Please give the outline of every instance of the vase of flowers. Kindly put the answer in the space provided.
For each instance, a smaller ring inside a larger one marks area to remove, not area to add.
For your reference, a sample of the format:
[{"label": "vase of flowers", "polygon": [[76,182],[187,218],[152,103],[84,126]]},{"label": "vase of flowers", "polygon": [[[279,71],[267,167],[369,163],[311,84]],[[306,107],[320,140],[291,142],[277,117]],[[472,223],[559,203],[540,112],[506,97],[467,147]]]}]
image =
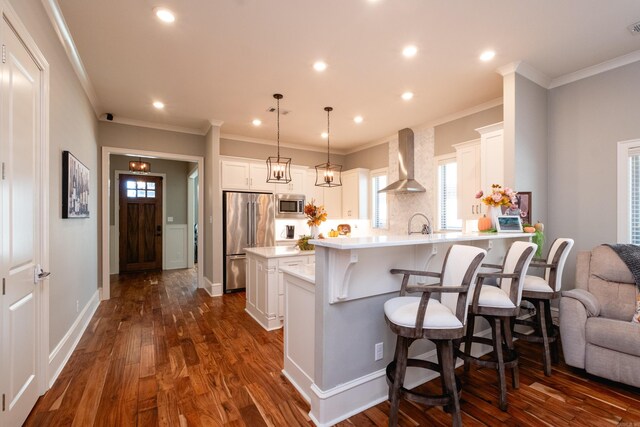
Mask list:
[{"label": "vase of flowers", "polygon": [[319,225],[327,219],[327,214],[323,205],[315,205],[315,200],[313,199],[308,203],[304,206],[304,212],[307,218],[307,223],[310,227],[310,234],[313,238],[317,238],[319,235],[318,229]]},{"label": "vase of flowers", "polygon": [[476,195],[476,199],[480,199],[483,203],[489,207],[487,215],[491,220],[493,229],[497,227],[497,217],[502,214],[502,206],[509,208],[512,204],[516,203],[517,192],[508,187],[503,188],[501,185],[493,184],[490,193],[486,197],[481,189]]}]

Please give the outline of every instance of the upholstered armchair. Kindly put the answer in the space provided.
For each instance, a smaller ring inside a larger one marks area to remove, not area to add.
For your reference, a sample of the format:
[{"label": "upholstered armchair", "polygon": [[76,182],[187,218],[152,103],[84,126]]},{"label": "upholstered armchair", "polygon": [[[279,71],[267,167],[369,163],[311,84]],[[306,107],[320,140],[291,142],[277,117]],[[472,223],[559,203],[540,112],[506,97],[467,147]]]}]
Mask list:
[{"label": "upholstered armchair", "polygon": [[588,252],[579,252],[577,257],[576,276],[576,288],[568,291],[563,291],[560,303],[560,331],[565,361],[568,365],[585,369],[588,373],[630,385],[640,387],[640,324],[631,322],[635,309],[635,284],[633,276],[626,265],[609,246],[599,246]]}]

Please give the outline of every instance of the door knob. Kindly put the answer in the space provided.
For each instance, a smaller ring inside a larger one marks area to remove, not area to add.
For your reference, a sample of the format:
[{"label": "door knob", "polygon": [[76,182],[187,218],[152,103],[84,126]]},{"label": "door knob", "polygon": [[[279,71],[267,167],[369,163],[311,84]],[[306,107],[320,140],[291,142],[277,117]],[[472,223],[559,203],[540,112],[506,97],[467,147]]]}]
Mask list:
[{"label": "door knob", "polygon": [[52,273],[43,271],[43,270],[39,264],[35,266],[34,271],[34,284],[47,278]]},{"label": "door knob", "polygon": [[156,229],[156,236],[161,236],[162,234],[162,226],[160,225],[158,225]]}]

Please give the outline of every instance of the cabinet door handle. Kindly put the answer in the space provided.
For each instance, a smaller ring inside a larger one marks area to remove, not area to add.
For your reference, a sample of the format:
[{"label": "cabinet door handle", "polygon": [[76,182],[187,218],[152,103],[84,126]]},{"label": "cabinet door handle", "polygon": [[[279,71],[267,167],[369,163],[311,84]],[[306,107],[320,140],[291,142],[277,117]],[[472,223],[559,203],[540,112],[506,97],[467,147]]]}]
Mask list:
[{"label": "cabinet door handle", "polygon": [[249,178],[245,178],[245,183],[248,187],[249,183]]},{"label": "cabinet door handle", "polygon": [[474,209],[475,211],[475,205],[472,205],[472,214],[475,214]]}]

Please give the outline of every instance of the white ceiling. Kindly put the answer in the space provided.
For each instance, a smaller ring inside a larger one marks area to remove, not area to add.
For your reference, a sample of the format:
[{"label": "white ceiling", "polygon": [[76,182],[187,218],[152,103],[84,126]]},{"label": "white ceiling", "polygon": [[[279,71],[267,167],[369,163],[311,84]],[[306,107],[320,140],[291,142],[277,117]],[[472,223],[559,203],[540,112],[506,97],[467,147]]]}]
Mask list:
[{"label": "white ceiling", "polygon": [[[270,0],[57,0],[97,95],[99,113],[112,112],[116,117],[203,130],[211,119],[223,121],[222,133],[275,141],[275,114],[265,111],[276,103],[271,94],[282,92],[281,108],[292,112],[281,118],[281,141],[301,145],[325,145],[319,134],[326,129],[325,105],[335,107],[331,117],[331,146],[345,150],[394,134],[399,128],[417,126],[501,97],[502,77],[494,71],[501,66],[521,60],[553,79],[640,49],[640,36],[633,36],[625,27],[640,19],[639,0],[539,0],[533,1],[479,0]],[[151,10],[157,6],[169,7],[176,15],[176,22],[167,26],[156,19]],[[420,48],[417,57],[406,60],[400,52],[409,43]],[[489,64],[478,61],[479,54],[488,48],[498,53]],[[311,66],[318,59],[324,59],[330,66],[324,73],[317,73]],[[402,101],[399,95],[408,90],[416,93],[412,101]],[[159,99],[167,105],[164,111],[156,111],[150,104]],[[260,117],[264,124],[257,129],[250,122]],[[352,119],[358,113],[365,121],[357,126]]]}]

